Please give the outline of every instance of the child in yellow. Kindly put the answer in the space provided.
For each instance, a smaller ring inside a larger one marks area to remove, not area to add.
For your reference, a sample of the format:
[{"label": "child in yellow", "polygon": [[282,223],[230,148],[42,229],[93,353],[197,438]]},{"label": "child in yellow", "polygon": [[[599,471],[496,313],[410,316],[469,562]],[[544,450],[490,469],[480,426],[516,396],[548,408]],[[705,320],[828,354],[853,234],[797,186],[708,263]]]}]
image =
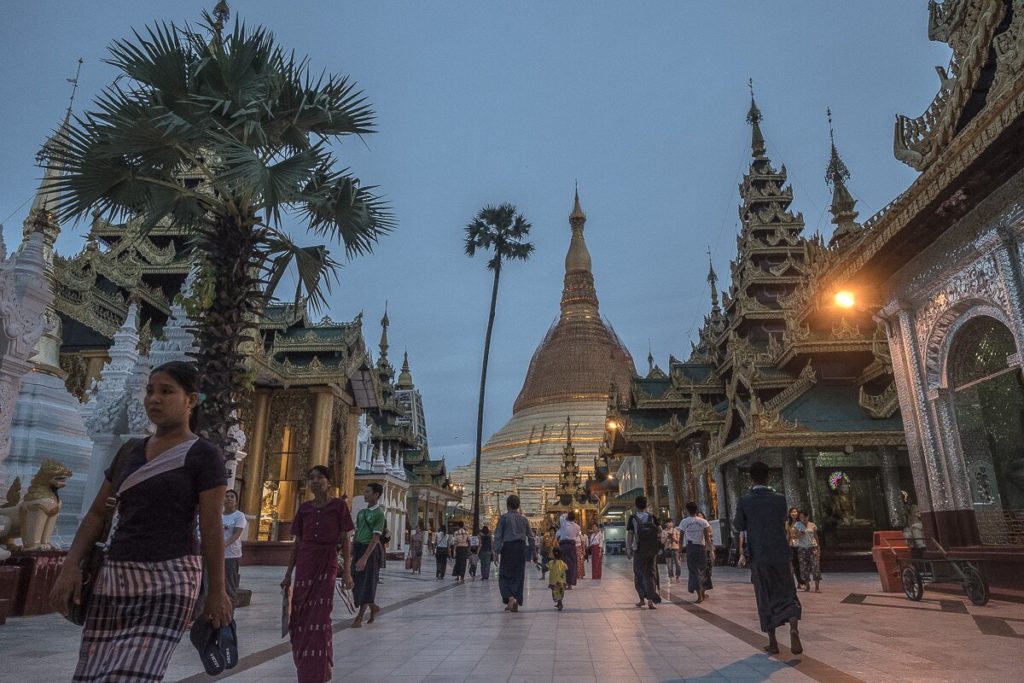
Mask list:
[{"label": "child in yellow", "polygon": [[548,562],[549,578],[549,587],[552,592],[552,597],[556,604],[556,607],[559,611],[563,609],[563,602],[566,586],[566,577],[567,565],[561,558],[560,548],[556,546],[552,548],[552,559]]}]

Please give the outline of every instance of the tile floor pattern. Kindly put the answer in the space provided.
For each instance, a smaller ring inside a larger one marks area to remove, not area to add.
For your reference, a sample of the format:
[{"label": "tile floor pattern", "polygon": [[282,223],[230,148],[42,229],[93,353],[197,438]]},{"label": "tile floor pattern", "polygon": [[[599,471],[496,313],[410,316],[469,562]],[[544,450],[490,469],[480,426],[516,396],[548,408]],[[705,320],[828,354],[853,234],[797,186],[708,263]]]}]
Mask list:
[{"label": "tile floor pattern", "polygon": [[[565,612],[556,612],[535,570],[530,569],[526,607],[517,615],[502,613],[495,580],[462,584],[435,581],[432,573],[411,577],[394,562],[384,573],[379,595],[386,610],[375,624],[356,630],[347,628],[351,618],[339,601],[335,609],[335,681],[541,682],[630,681],[1019,681],[1020,652],[1024,651],[1024,605],[997,601],[978,609],[958,595],[927,592],[923,602],[913,604],[899,594],[882,594],[873,574],[826,575],[821,594],[802,594],[805,618],[802,630],[805,655],[764,656],[748,575],[742,570],[715,568],[716,587],[709,602],[696,607],[680,585],[662,580],[666,601],[655,611],[637,610],[625,560],[611,557],[603,581],[582,580],[578,589],[568,594]],[[242,584],[254,590],[253,605],[237,612],[242,660],[238,669],[218,678],[241,683],[295,681],[287,639],[279,638],[279,567],[245,567]],[[10,619],[0,630],[0,682],[68,681],[78,649],[78,630],[54,614],[40,617]],[[174,654],[166,681],[206,681],[194,651],[185,639]]]}]

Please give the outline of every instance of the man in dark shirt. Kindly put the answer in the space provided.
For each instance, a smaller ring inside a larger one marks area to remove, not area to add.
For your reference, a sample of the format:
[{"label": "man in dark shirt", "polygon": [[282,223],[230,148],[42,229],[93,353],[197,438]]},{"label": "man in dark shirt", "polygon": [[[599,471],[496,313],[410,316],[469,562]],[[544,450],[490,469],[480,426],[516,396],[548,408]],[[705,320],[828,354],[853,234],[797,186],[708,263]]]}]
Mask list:
[{"label": "man in dark shirt", "polygon": [[655,605],[661,602],[657,574],[657,557],[661,549],[659,524],[657,518],[647,510],[647,498],[639,495],[635,500],[636,511],[627,521],[627,556],[633,561],[634,584],[639,600],[636,607],[643,607],[645,603],[649,609],[655,609]]},{"label": "man in dark shirt", "polygon": [[799,654],[803,652],[798,630],[801,608],[797,595],[791,568],[791,554],[784,524],[787,513],[786,498],[767,487],[769,468],[764,462],[754,462],[748,471],[754,484],[750,492],[739,499],[733,524],[737,531],[746,532],[746,543],[761,629],[769,635],[769,643],[764,649],[771,654],[779,654],[779,649],[774,629],[788,623],[790,628],[792,654]]}]

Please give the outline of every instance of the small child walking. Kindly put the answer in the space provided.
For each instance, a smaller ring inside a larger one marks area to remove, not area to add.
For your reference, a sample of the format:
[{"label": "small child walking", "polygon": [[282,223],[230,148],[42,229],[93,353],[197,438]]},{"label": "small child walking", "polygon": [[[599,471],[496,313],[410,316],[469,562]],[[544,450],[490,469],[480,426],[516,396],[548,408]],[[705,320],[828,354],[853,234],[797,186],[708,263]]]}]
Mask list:
[{"label": "small child walking", "polygon": [[566,579],[567,565],[561,558],[560,548],[556,546],[551,549],[552,559],[548,562],[549,580],[549,584],[556,607],[560,612],[563,608],[563,599],[565,594],[567,581]]}]

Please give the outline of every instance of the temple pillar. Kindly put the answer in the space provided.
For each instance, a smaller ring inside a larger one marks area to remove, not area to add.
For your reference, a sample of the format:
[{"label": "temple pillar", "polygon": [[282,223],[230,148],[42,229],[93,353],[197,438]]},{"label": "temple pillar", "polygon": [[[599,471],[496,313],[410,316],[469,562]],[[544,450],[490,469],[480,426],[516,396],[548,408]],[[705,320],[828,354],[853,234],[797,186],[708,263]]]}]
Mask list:
[{"label": "temple pillar", "polygon": [[694,476],[697,489],[697,501],[698,509],[705,514],[708,519],[711,519],[710,500],[710,492],[707,480],[707,472],[703,466],[698,466],[695,470]]},{"label": "temple pillar", "polygon": [[810,508],[812,519],[820,524],[822,512],[819,495],[819,491],[816,466],[818,455],[816,451],[805,449],[803,455],[803,460],[807,491],[807,504]]},{"label": "temple pillar", "polygon": [[662,506],[661,495],[661,491],[663,484],[664,469],[656,447],[652,447],[651,452],[651,471],[653,479],[652,495],[649,501],[649,507],[654,511],[656,515],[660,515],[660,511]]},{"label": "temple pillar", "polygon": [[713,475],[715,483],[715,495],[718,519],[729,519],[731,512],[727,505],[726,496],[726,489],[724,469],[722,465],[713,467]]},{"label": "temple pillar", "polygon": [[737,462],[733,461],[723,465],[726,488],[726,498],[728,505],[728,512],[731,521],[735,516],[737,504],[740,494],[739,485],[739,471]]},{"label": "temple pillar", "polygon": [[889,522],[892,529],[901,529],[905,526],[903,511],[903,506],[900,489],[900,482],[897,459],[897,450],[895,446],[882,446],[878,448],[878,453],[881,463],[882,482]]},{"label": "temple pillar", "polygon": [[310,438],[309,445],[309,467],[320,465],[328,466],[329,461],[330,437],[334,397],[332,390],[327,388],[312,390],[314,397]]},{"label": "temple pillar", "polygon": [[648,499],[649,503],[653,504],[654,498],[654,490],[656,485],[655,476],[653,449],[651,445],[643,445],[642,450],[643,486],[645,495]]},{"label": "temple pillar", "polygon": [[798,449],[789,447],[782,449],[782,468],[784,493],[789,507],[795,507],[803,509],[803,496],[799,484],[798,455]]},{"label": "temple pillar", "polygon": [[254,407],[254,416],[251,434],[248,439],[249,447],[249,452],[244,463],[245,484],[241,499],[241,509],[247,516],[254,516],[257,520],[260,516],[263,490],[263,472],[265,459],[267,435],[269,423],[269,414],[270,394],[257,390],[253,395]]},{"label": "temple pillar", "polygon": [[407,508],[409,511],[409,518],[410,526],[414,532],[417,528],[420,516],[419,513],[419,498],[418,494],[409,493],[407,496]]},{"label": "temple pillar", "polygon": [[667,464],[668,470],[669,501],[670,513],[673,522],[677,523],[681,518],[682,503],[681,488],[681,467],[678,456],[671,458]]}]

